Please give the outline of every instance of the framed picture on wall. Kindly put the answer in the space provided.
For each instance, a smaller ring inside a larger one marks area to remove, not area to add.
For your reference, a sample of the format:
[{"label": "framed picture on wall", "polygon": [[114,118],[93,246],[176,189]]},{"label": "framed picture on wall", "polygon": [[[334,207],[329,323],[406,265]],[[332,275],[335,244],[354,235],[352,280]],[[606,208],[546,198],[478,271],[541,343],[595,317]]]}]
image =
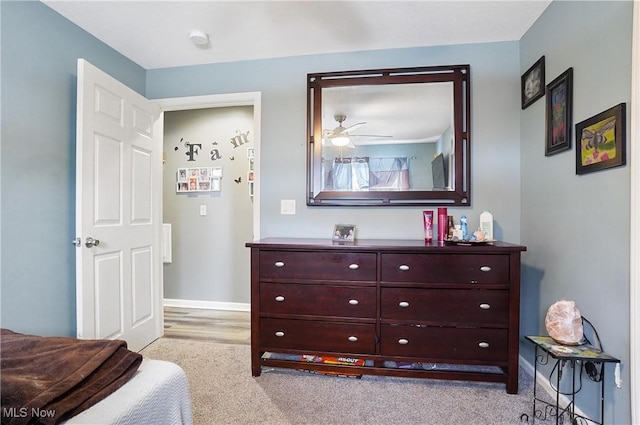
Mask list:
[{"label": "framed picture on wall", "polygon": [[220,180],[222,176],[222,167],[198,167],[196,168],[178,168],[176,175],[176,192],[203,192],[220,191]]},{"label": "framed picture on wall", "polygon": [[177,174],[178,174],[177,181],[180,182],[187,182],[187,169],[185,168],[179,168]]},{"label": "framed picture on wall", "polygon": [[540,98],[545,95],[545,56],[543,56],[538,60],[521,76],[521,97],[522,109],[524,110]]},{"label": "framed picture on wall", "polygon": [[626,103],[621,103],[586,120],[576,124],[576,174],[582,174],[614,167],[626,165]]},{"label": "framed picture on wall", "polygon": [[546,86],[546,133],[545,156],[552,155],[567,150],[571,148],[572,106],[572,67],[568,69]]}]

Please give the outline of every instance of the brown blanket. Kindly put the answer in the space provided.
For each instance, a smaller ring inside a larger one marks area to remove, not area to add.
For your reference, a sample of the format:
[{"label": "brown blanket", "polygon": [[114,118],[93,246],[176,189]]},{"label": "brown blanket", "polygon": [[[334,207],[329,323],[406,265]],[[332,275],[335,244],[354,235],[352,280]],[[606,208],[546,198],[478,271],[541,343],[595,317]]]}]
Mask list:
[{"label": "brown blanket", "polygon": [[142,360],[142,355],[126,349],[126,342],[118,340],[81,340],[65,337],[44,337],[20,334],[6,329],[0,329],[1,416],[3,425],[24,424],[56,424],[75,415],[93,405],[118,389],[136,372]]}]

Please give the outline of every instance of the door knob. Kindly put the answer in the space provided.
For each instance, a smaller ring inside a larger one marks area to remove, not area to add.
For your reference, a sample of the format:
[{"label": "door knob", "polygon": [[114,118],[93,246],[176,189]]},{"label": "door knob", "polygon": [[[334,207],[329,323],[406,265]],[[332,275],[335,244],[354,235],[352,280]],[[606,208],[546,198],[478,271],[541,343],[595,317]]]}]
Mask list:
[{"label": "door knob", "polygon": [[99,246],[100,242],[98,239],[95,239],[91,237],[87,237],[85,241],[85,246],[89,248],[93,247],[94,246]]}]

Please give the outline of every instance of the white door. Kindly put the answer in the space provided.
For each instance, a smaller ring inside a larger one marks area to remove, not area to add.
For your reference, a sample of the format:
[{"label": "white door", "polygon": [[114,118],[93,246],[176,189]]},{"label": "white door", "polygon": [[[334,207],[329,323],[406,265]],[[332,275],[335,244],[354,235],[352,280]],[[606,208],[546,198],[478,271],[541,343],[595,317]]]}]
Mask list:
[{"label": "white door", "polygon": [[161,241],[162,195],[162,119],[159,107],[84,60],[78,59],[76,177],[76,280],[77,338],[123,339],[127,341],[129,349],[137,351],[161,336],[163,331]]}]

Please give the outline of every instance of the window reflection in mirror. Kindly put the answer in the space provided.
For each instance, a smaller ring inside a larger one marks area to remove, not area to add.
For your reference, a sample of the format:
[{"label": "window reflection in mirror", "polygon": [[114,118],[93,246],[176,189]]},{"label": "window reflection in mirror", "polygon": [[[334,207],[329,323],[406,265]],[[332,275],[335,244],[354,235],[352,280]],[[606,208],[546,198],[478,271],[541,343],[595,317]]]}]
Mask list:
[{"label": "window reflection in mirror", "polygon": [[422,205],[436,204],[468,205],[469,136],[468,132],[469,112],[469,95],[468,66],[440,67],[316,74],[309,74],[309,148],[308,205],[317,205],[364,205],[388,204]]}]

